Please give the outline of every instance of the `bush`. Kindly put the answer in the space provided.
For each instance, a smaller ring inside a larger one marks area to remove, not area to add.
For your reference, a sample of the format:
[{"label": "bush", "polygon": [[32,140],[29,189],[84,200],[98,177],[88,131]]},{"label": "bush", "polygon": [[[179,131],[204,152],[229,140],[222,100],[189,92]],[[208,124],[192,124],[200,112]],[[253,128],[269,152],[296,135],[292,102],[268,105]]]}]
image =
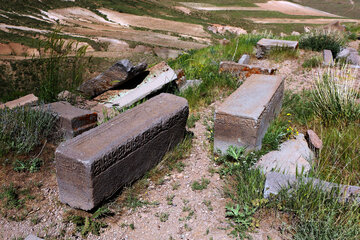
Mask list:
[{"label": "bush", "polygon": [[339,52],[340,52],[341,48],[345,46],[346,41],[343,35],[340,33],[336,31],[332,30],[327,30],[323,29],[325,30],[315,30],[302,36],[299,41],[299,46],[303,49],[307,49],[315,51],[321,51],[326,49],[331,50],[334,57],[336,57]]},{"label": "bush", "polygon": [[315,113],[319,117],[326,123],[344,121],[342,122],[348,123],[359,119],[360,115],[360,105],[356,102],[358,95],[355,85],[355,77],[353,72],[346,67],[340,69],[336,68],[329,68],[325,73],[319,73],[315,80],[314,89],[312,93],[312,101]]},{"label": "bush", "polygon": [[27,153],[34,149],[34,147],[40,145],[43,140],[50,136],[55,126],[57,117],[43,110],[44,106],[39,106],[40,110],[35,110],[28,107],[19,107],[12,109],[4,108],[6,109],[0,109],[0,156],[5,154],[9,151],[14,151],[19,154],[23,153]]}]

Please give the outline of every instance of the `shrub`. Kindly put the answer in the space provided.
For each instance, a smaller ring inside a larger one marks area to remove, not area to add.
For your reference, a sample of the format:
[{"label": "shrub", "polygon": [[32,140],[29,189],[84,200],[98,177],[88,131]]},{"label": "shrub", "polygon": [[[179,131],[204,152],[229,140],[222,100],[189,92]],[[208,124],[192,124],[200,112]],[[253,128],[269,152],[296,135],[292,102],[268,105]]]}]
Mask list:
[{"label": "shrub", "polygon": [[321,66],[322,62],[322,58],[319,56],[313,56],[310,58],[305,60],[303,64],[302,65],[303,68],[313,68]]},{"label": "shrub", "polygon": [[358,92],[356,88],[355,81],[356,80],[353,72],[345,66],[339,69],[337,68],[328,68],[327,72],[320,73],[316,76],[312,98],[315,114],[317,115],[326,123],[343,121],[346,123],[359,119],[360,115],[360,105],[356,101],[358,96]]},{"label": "shrub", "polygon": [[326,49],[331,50],[334,57],[336,57],[339,52],[340,52],[341,48],[345,46],[346,41],[343,35],[337,31],[332,30],[328,30],[322,29],[324,30],[315,30],[302,36],[299,41],[299,44],[300,48],[307,49],[315,51],[321,51]]},{"label": "shrub", "polygon": [[40,110],[35,110],[28,107],[19,107],[12,109],[4,108],[6,109],[0,109],[0,155],[5,154],[9,151],[14,151],[17,153],[28,153],[35,147],[41,144],[43,140],[50,136],[55,126],[57,117],[45,111],[43,106],[39,106]]}]

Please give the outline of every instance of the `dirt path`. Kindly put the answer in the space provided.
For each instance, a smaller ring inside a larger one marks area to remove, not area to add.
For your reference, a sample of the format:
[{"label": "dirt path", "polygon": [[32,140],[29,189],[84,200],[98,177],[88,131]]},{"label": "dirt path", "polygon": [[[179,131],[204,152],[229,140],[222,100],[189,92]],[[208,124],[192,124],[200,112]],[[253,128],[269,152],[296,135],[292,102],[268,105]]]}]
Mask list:
[{"label": "dirt path", "polygon": [[[202,119],[197,122],[195,128],[190,130],[194,133],[193,146],[190,156],[182,162],[186,165],[183,172],[179,173],[176,170],[164,178],[165,182],[161,185],[156,185],[152,182],[140,199],[152,202],[157,201],[160,205],[152,206],[145,206],[135,211],[128,210],[124,215],[119,217],[116,223],[111,224],[109,228],[101,235],[101,239],[139,239],[146,240],[161,239],[165,240],[172,239],[212,239],[232,239],[227,234],[229,231],[222,229],[228,226],[225,217],[225,209],[226,199],[224,198],[222,189],[224,182],[220,179],[218,174],[211,174],[208,169],[216,167],[211,161],[208,155],[208,141],[205,135],[206,131],[203,121],[205,115],[210,116],[212,115],[211,109],[202,114]],[[193,181],[201,181],[201,178],[207,178],[210,182],[206,189],[194,191],[191,186]],[[161,214],[169,214],[166,220],[160,221]],[[134,231],[129,227],[124,227],[125,224],[129,224],[134,223]],[[173,195],[172,204],[167,200]],[[99,239],[94,236],[88,239]]]},{"label": "dirt path", "polygon": [[304,6],[294,3],[286,1],[269,1],[265,3],[254,3],[259,7],[246,7],[232,6],[218,7],[214,5],[208,4],[197,3],[185,2],[180,2],[185,6],[195,9],[199,10],[212,11],[275,11],[290,15],[301,15],[305,16],[307,15],[314,16],[335,17],[339,17],[339,16],[329,13],[312,8]]}]

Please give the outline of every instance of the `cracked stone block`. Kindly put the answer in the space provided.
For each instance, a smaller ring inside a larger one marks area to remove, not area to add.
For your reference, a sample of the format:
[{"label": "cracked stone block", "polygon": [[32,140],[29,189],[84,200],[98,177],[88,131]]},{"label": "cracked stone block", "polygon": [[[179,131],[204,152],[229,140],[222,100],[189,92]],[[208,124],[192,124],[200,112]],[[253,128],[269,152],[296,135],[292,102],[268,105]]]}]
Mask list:
[{"label": "cracked stone block", "polygon": [[30,105],[34,105],[38,102],[38,98],[33,94],[29,94],[29,95],[24,96],[15,100],[7,102],[4,104],[0,104],[0,109],[2,109],[6,107],[10,109],[21,106]]},{"label": "cracked stone block", "polygon": [[265,68],[258,66],[243,64],[238,63],[229,61],[224,61],[220,63],[220,72],[228,72],[235,75],[239,76],[245,74],[246,77],[250,77],[252,74],[256,74],[273,75],[278,70],[275,68]]},{"label": "cracked stone block", "polygon": [[314,159],[314,154],[308,146],[303,134],[299,134],[296,139],[292,139],[285,142],[281,144],[278,151],[272,151],[268,153],[261,157],[259,161],[255,165],[255,167],[259,168],[265,173],[272,171],[278,171],[290,175],[295,175],[298,173],[306,173],[310,171],[311,167],[310,162]]},{"label": "cracked stone block", "polygon": [[261,148],[262,140],[269,125],[279,112],[281,108],[284,89],[284,78],[280,76],[259,75],[257,74],[251,76],[216,109],[214,124],[214,151],[220,150],[224,154],[229,146],[247,147],[248,150]]},{"label": "cracked stone block", "polygon": [[163,93],[119,115],[107,122],[91,130],[61,144],[55,151],[57,179],[59,190],[60,201],[66,203],[75,208],[90,210],[109,198],[125,185],[131,183],[142,176],[149,170],[162,160],[163,156],[183,139],[189,110],[187,100],[170,94]]},{"label": "cracked stone block", "polygon": [[69,139],[74,137],[84,132],[97,126],[97,113],[92,112],[88,110],[81,109],[73,106],[70,103],[62,101],[63,102],[57,102],[48,104],[44,106],[44,109],[51,112],[59,117],[57,124],[60,130],[64,135],[65,139]]}]

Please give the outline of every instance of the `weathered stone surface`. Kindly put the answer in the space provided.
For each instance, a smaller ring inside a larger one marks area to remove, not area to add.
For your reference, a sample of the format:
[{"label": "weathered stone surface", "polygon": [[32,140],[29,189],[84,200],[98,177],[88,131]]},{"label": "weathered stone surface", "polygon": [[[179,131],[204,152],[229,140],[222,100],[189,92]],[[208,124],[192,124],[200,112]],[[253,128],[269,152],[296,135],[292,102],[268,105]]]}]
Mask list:
[{"label": "weathered stone surface", "polygon": [[38,102],[38,98],[33,94],[29,94],[29,95],[24,96],[18,99],[11,101],[5,103],[0,105],[0,109],[2,109],[6,107],[10,109],[21,106],[30,105],[34,105]]},{"label": "weathered stone surface", "polygon": [[135,88],[131,90],[126,93],[114,98],[108,100],[105,106],[110,108],[114,106],[121,108],[132,105],[132,104],[161,89],[167,84],[177,79],[177,76],[173,69],[172,69],[164,62],[162,62],[149,69],[149,74],[142,83]]},{"label": "weathered stone surface", "polygon": [[266,154],[255,164],[255,167],[259,168],[266,173],[272,171],[278,171],[290,175],[295,175],[302,172],[307,173],[311,168],[310,162],[314,158],[314,154],[309,148],[303,134],[299,134],[296,139],[292,139],[285,142],[280,145],[280,149],[277,151],[273,151]]},{"label": "weathered stone surface", "polygon": [[278,70],[274,68],[269,69],[257,66],[255,66],[233,62],[228,61],[224,61],[220,63],[220,72],[229,72],[235,75],[243,75],[244,73],[245,77],[247,77],[251,76],[253,74],[258,74],[273,75]]},{"label": "weathered stone surface", "polygon": [[125,83],[129,81],[145,71],[147,65],[146,63],[142,63],[134,67],[129,60],[123,59],[116,63],[106,71],[94,78],[84,82],[78,89],[87,96],[94,97],[112,88],[120,86]]},{"label": "weathered stone surface", "polygon": [[220,150],[224,153],[230,145],[241,147],[244,146],[249,149],[260,149],[262,140],[269,125],[270,121],[274,119],[281,109],[284,86],[284,79],[280,76],[252,75],[232,94],[216,109],[214,127],[215,140],[214,141],[214,151]]},{"label": "weathered stone surface", "polygon": [[29,235],[24,239],[27,240],[44,240],[41,238],[39,238],[34,235],[31,234]]},{"label": "weathered stone surface", "polygon": [[329,50],[324,50],[323,53],[323,65],[325,66],[329,66],[333,65],[334,61],[333,60],[333,56],[331,51]]},{"label": "weathered stone surface", "polygon": [[59,118],[57,125],[60,130],[64,135],[65,139],[69,139],[74,137],[88,130],[97,126],[97,113],[86,110],[81,109],[73,106],[67,102],[57,102],[49,104],[44,106],[44,109],[53,113],[57,115]]},{"label": "weathered stone surface", "polygon": [[360,65],[360,57],[358,53],[359,52],[352,52],[352,54],[351,52],[347,58],[347,62],[352,65]]},{"label": "weathered stone surface", "polygon": [[313,130],[309,129],[310,130],[307,130],[305,137],[308,143],[309,148],[315,152],[317,152],[322,148],[323,144],[322,140],[318,137],[318,136]]},{"label": "weathered stone surface", "polygon": [[259,58],[259,59],[264,57],[266,53],[268,53],[271,49],[272,48],[279,47],[291,49],[295,49],[294,50],[298,48],[298,42],[296,41],[281,40],[273,39],[268,39],[262,38],[264,39],[259,40],[257,44],[257,48],[256,57]]},{"label": "weathered stone surface", "polygon": [[249,64],[250,60],[250,56],[246,54],[242,55],[243,56],[239,59],[238,63],[241,64]]},{"label": "weathered stone surface", "polygon": [[190,87],[195,87],[199,86],[202,82],[202,80],[187,80],[185,84],[180,87],[179,90],[182,92],[189,88]]},{"label": "weathered stone surface", "polygon": [[131,109],[107,122],[60,145],[56,151],[56,166],[60,200],[73,207],[88,210],[92,209],[100,203],[110,197],[126,184],[133,182],[158,163],[167,152],[182,140],[185,132],[185,127],[188,115],[188,105],[186,99],[169,94],[163,93],[136,107]]},{"label": "weathered stone surface", "polygon": [[315,178],[297,177],[293,175],[292,176],[279,173],[275,172],[270,172],[266,174],[266,178],[264,190],[264,198],[268,198],[272,195],[277,195],[280,191],[280,190],[285,188],[296,189],[300,181],[302,181],[305,183],[312,183],[313,186],[324,191],[329,191],[333,188],[339,189],[342,196],[342,198],[338,200],[344,201],[355,200],[360,203],[359,193],[360,194],[360,186],[342,185],[338,184],[320,180]]},{"label": "weathered stone surface", "polygon": [[349,48],[345,48],[340,51],[336,57],[336,58],[340,59],[338,58],[347,58],[350,54],[351,53],[355,53],[358,51],[354,48],[348,47]]}]

